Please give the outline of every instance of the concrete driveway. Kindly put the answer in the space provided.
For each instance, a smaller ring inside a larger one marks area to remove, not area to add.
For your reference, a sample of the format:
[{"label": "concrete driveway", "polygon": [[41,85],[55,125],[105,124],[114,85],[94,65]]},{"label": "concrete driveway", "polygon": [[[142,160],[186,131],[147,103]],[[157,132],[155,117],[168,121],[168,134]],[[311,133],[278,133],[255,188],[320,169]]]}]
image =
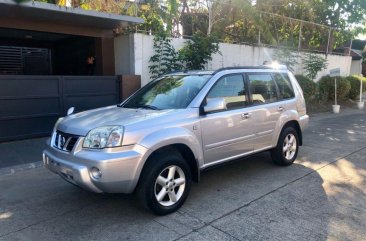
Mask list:
[{"label": "concrete driveway", "polygon": [[42,167],[7,175],[0,175],[0,240],[211,240],[365,240],[366,234],[366,111],[351,110],[343,111],[341,115],[322,114],[312,118],[309,127],[304,134],[304,145],[295,164],[289,167],[280,167],[273,165],[267,152],[255,155],[206,172],[202,176],[202,181],[198,184],[193,184],[191,194],[183,207],[176,213],[162,217],[158,217],[141,208],[132,195],[103,195],[86,192],[65,182]]}]

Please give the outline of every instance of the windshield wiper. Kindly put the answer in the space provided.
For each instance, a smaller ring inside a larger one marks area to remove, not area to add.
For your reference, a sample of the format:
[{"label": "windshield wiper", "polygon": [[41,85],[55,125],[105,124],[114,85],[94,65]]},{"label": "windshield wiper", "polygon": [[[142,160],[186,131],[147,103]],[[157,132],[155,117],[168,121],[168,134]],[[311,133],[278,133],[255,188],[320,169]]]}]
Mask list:
[{"label": "windshield wiper", "polygon": [[126,108],[141,108],[146,109],[157,110],[161,110],[161,109],[155,106],[151,105],[145,105],[129,106],[125,106],[121,104],[120,104],[118,105],[117,106],[117,107]]},{"label": "windshield wiper", "polygon": [[142,106],[138,106],[138,108],[150,109],[155,110],[161,110],[157,107],[152,105],[140,105]]}]

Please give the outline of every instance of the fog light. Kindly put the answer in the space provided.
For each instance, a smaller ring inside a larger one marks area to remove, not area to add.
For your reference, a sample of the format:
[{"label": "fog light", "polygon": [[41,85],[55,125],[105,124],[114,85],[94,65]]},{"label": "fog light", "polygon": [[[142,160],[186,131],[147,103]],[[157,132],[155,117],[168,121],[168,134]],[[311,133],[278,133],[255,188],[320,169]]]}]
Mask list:
[{"label": "fog light", "polygon": [[90,173],[93,178],[97,179],[101,178],[102,174],[100,170],[98,168],[94,167],[92,167],[90,171]]}]

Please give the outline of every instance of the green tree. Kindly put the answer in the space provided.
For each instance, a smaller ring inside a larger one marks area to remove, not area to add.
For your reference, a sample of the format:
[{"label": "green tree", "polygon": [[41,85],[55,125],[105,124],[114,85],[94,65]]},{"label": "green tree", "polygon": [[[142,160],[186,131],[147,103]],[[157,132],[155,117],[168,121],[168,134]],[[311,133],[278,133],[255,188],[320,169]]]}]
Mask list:
[{"label": "green tree", "polygon": [[275,50],[272,59],[272,61],[275,61],[279,63],[280,64],[286,65],[289,70],[293,72],[294,72],[294,68],[298,63],[299,56],[298,52],[294,52],[291,48],[291,45],[286,43],[283,43],[282,45]]},{"label": "green tree", "polygon": [[327,61],[325,58],[318,54],[312,53],[307,53],[304,58],[303,61],[305,72],[307,77],[313,81],[314,81],[318,73],[319,72],[327,67]]},{"label": "green tree", "polygon": [[152,80],[167,73],[182,69],[182,64],[181,66],[178,53],[171,44],[171,38],[169,38],[165,32],[161,32],[156,34],[154,38],[154,43],[153,45],[155,53],[149,60],[150,65],[149,66],[149,70]]},{"label": "green tree", "polygon": [[206,63],[210,60],[212,60],[212,54],[219,52],[219,47],[218,40],[214,35],[207,36],[199,32],[194,34],[191,40],[187,41],[185,46],[179,50],[179,55],[180,59],[185,65],[186,69],[193,70],[199,70],[204,69]]}]

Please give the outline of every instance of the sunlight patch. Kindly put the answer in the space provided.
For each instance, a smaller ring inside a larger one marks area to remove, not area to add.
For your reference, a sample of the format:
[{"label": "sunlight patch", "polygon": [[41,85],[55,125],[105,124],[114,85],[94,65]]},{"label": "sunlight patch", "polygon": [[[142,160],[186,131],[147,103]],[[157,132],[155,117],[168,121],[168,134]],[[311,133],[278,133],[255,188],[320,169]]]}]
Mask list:
[{"label": "sunlight patch", "polygon": [[0,221],[2,219],[6,219],[12,216],[14,214],[10,212],[4,212],[6,213],[1,213],[0,216]]}]

